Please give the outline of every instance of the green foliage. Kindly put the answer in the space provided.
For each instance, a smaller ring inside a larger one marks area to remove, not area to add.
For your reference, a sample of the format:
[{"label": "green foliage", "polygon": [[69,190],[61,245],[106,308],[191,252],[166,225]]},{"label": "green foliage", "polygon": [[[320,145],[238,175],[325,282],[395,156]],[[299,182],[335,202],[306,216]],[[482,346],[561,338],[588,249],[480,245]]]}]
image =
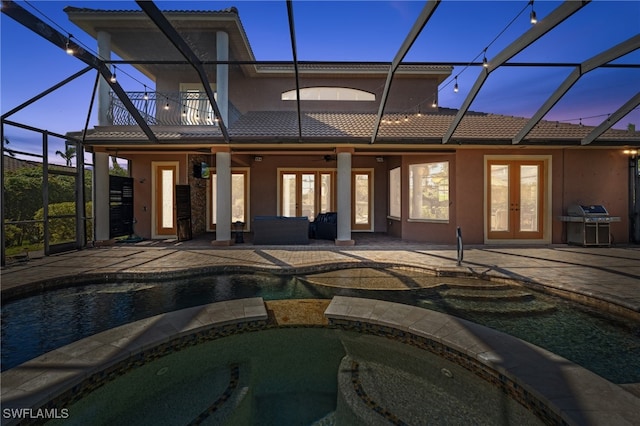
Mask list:
[{"label": "green foliage", "polygon": [[[75,241],[76,237],[76,233],[75,202],[63,202],[61,203],[49,204],[49,227],[50,243],[54,244],[62,242]],[[34,220],[43,221],[44,217],[44,209],[40,208],[34,215]],[[86,211],[90,213],[92,206],[91,201],[86,204]],[[44,235],[43,224],[39,222],[40,235]],[[87,228],[87,235],[92,235],[92,230]],[[54,216],[69,216],[70,214],[72,217],[57,218]]]},{"label": "green foliage", "polygon": [[[42,187],[43,183],[42,172],[42,166],[34,166],[32,167],[25,167],[6,173],[4,185],[5,193],[5,213],[7,220],[12,221],[28,220],[32,219],[37,210],[43,208],[43,202]],[[75,198],[75,178],[70,176],[50,174],[48,179],[49,183],[48,188],[49,203],[53,204],[68,201],[73,201]],[[90,178],[89,178],[84,185],[92,183]]]}]

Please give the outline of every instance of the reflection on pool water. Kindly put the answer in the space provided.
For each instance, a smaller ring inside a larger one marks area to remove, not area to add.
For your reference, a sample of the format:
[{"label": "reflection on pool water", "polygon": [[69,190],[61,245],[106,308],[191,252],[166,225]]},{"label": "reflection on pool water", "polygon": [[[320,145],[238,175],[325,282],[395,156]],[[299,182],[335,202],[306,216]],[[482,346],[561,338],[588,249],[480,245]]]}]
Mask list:
[{"label": "reflection on pool water", "polygon": [[[217,301],[259,296],[266,300],[316,298],[330,298],[336,295],[373,298],[419,306],[455,315],[505,332],[545,348],[589,369],[615,383],[640,383],[640,324],[604,317],[568,301],[539,294],[523,287],[473,279],[436,277],[423,272],[398,268],[365,269],[284,278],[266,274],[239,274],[217,275],[172,282],[101,284],[62,289],[7,303],[2,307],[2,369],[5,370],[60,346],[110,328],[161,313]],[[378,290],[374,288],[389,288],[390,279],[400,284],[391,287],[404,290]],[[368,289],[350,289],[345,285],[357,285]]]},{"label": "reflection on pool water", "polygon": [[[252,425],[363,425],[388,424],[390,416],[407,424],[424,424],[428,421],[438,424],[461,425],[541,425],[541,421],[521,405],[507,397],[500,390],[461,367],[426,351],[381,337],[321,328],[283,328],[235,335],[190,347],[150,362],[104,385],[69,407],[70,416],[63,423],[80,425],[147,424],[159,425],[192,424],[196,418],[205,424]],[[228,390],[226,399],[219,404],[220,397]],[[367,394],[369,403],[364,402],[363,391]],[[374,407],[379,407],[386,415],[376,412]]]}]

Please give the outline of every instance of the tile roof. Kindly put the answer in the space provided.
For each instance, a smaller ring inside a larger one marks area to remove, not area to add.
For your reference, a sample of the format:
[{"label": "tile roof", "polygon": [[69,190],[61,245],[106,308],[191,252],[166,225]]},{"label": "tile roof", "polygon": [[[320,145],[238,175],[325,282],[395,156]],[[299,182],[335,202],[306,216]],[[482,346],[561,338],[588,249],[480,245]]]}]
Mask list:
[{"label": "tile roof", "polygon": [[[330,139],[336,142],[360,142],[371,138],[377,115],[373,113],[328,112],[307,112],[302,114],[302,138],[311,141],[321,139]],[[379,128],[377,141],[405,143],[439,143],[455,118],[455,110],[442,109],[439,113],[416,115],[391,114],[385,116]],[[243,115],[228,127],[231,140],[241,142],[256,140],[267,141],[298,140],[297,112],[293,111],[253,111]],[[469,113],[464,116],[451,139],[451,143],[474,144],[496,144],[510,145],[512,140],[528,122],[528,118],[480,113]],[[548,121],[540,121],[520,144],[534,144],[575,145],[588,135],[595,127]],[[217,139],[223,137],[218,127],[211,126],[151,127],[160,141],[180,140],[184,142]],[[136,127],[113,126],[96,128],[87,135],[87,142],[147,141],[146,136]],[[621,145],[628,144],[640,144],[640,132],[629,132],[625,130],[608,129],[592,145],[605,144]]]}]

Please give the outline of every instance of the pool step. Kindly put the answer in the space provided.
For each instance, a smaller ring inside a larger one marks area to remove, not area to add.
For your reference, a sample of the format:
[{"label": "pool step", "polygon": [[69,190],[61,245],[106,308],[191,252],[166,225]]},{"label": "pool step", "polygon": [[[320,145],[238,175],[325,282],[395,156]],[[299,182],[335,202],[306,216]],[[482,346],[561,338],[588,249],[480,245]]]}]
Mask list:
[{"label": "pool step", "polygon": [[514,286],[509,284],[503,283],[495,283],[490,281],[482,280],[473,280],[468,279],[458,282],[444,282],[440,283],[437,287],[438,290],[456,289],[483,290],[509,290],[514,288]]},{"label": "pool step", "polygon": [[523,288],[507,284],[484,282],[480,281],[478,286],[468,280],[452,285],[442,285],[436,289],[436,293],[420,302],[421,306],[439,310],[449,313],[462,316],[469,315],[514,316],[539,315],[549,313],[556,310],[555,306],[537,298],[535,294]]},{"label": "pool step", "polygon": [[465,314],[482,314],[496,316],[523,316],[540,315],[554,312],[557,308],[552,304],[533,299],[525,302],[521,302],[506,300],[486,300],[482,302],[475,300],[450,298],[442,300],[425,299],[421,300],[418,306],[433,309],[443,310],[448,313],[464,315]]},{"label": "pool step", "polygon": [[439,292],[441,296],[447,299],[455,299],[481,301],[505,300],[512,301],[530,301],[535,299],[535,297],[532,293],[525,291],[508,287],[504,289],[493,289],[480,291],[473,289],[465,289],[457,288],[444,290]]}]

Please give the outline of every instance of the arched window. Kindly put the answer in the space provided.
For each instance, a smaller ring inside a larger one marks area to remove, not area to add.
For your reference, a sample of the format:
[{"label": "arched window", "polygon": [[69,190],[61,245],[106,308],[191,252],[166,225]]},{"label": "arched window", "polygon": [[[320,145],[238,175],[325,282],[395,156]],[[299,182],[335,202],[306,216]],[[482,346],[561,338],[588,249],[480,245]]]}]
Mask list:
[{"label": "arched window", "polygon": [[[375,101],[375,94],[360,90],[342,87],[309,87],[300,89],[300,96],[301,100],[334,101]],[[296,89],[281,93],[281,100],[296,100]]]}]

